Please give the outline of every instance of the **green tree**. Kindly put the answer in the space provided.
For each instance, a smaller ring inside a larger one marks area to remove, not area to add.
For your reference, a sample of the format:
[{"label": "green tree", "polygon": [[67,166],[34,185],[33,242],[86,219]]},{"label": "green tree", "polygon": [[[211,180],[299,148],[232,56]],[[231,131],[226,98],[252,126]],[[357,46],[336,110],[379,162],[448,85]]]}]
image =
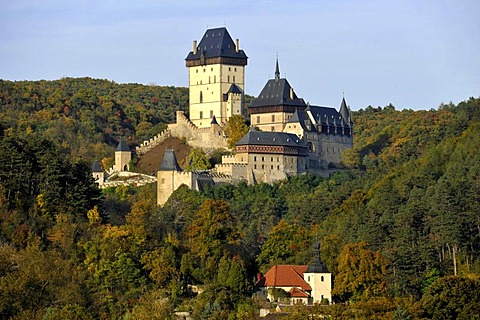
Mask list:
[{"label": "green tree", "polygon": [[478,277],[474,278],[451,276],[447,276],[437,280],[429,286],[422,297],[420,303],[422,312],[421,316],[431,319],[479,319],[478,309],[480,311],[480,281]]}]

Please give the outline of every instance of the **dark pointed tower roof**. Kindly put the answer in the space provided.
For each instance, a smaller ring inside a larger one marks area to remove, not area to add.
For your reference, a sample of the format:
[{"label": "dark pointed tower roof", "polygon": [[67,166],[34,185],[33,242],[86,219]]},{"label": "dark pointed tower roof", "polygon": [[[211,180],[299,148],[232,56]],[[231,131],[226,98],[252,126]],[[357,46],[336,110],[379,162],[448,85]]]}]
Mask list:
[{"label": "dark pointed tower roof", "polygon": [[212,120],[210,124],[213,125],[218,125],[218,123],[215,116],[214,114]]},{"label": "dark pointed tower roof", "polygon": [[129,147],[128,146],[128,145],[125,140],[121,140],[118,145],[116,149],[116,151],[131,151]]},{"label": "dark pointed tower roof", "polygon": [[93,164],[91,169],[93,173],[94,172],[103,172],[103,170],[100,165],[98,161],[96,159]]},{"label": "dark pointed tower roof", "polygon": [[182,171],[182,170],[178,164],[175,154],[173,149],[166,149],[162,162],[159,169],[161,171]]},{"label": "dark pointed tower roof", "polygon": [[250,108],[262,107],[267,106],[288,106],[301,107],[305,108],[307,106],[303,99],[298,97],[289,83],[286,78],[280,78],[280,74],[277,59],[275,78],[268,81],[257,98],[253,99],[249,107]]},{"label": "dark pointed tower roof", "polygon": [[[239,49],[233,40],[225,27],[220,27],[218,28],[208,29],[196,48],[196,52],[190,51],[186,58],[187,66],[194,60],[214,58],[230,58],[237,59],[235,64],[240,64],[247,65],[247,57],[244,51]],[[209,64],[207,60],[205,64]]]},{"label": "dark pointed tower roof", "polygon": [[320,259],[319,252],[320,246],[318,242],[316,241],[313,245],[313,259],[311,263],[309,264],[305,273],[329,273],[329,272],[326,267]]},{"label": "dark pointed tower roof", "polygon": [[275,78],[275,80],[279,80],[280,78],[280,73],[279,68],[278,57],[277,55],[276,63]]},{"label": "dark pointed tower roof", "polygon": [[350,114],[349,109],[347,105],[344,97],[343,96],[339,112],[346,123],[350,124]]}]

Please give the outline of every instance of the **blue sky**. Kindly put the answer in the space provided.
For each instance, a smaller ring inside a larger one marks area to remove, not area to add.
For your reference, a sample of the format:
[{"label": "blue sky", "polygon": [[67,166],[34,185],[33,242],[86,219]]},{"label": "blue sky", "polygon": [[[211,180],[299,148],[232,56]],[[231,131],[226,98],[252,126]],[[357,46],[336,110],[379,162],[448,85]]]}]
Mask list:
[{"label": "blue sky", "polygon": [[480,0],[437,1],[429,0],[382,1],[338,0],[323,1],[245,0],[241,1],[117,0],[86,0],[80,1],[58,0],[0,0],[0,79],[19,80],[57,79],[63,77],[88,77],[108,79],[120,83],[136,83],[181,86],[188,86],[188,75],[184,60],[191,48],[193,39],[200,40],[207,28],[226,26],[233,39],[239,38],[241,47],[249,57],[246,73],[246,94],[257,96],[269,78],[274,77],[275,57],[278,52],[282,77],[286,77],[299,95],[312,104],[339,107],[343,92],[348,103],[354,110],[368,106],[384,106],[392,103],[397,108],[426,109],[437,108],[440,103],[459,102],[473,96],[480,97]]}]

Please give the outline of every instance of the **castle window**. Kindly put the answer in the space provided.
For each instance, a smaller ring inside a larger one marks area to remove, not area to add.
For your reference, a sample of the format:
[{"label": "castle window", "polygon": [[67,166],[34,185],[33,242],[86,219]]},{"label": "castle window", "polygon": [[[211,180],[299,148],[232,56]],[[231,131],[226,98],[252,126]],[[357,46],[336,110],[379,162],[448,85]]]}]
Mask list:
[{"label": "castle window", "polygon": [[306,281],[310,282],[310,276],[308,276],[308,280]]},{"label": "castle window", "polygon": [[203,119],[203,111],[200,111],[199,116],[200,119]]},{"label": "castle window", "polygon": [[228,75],[227,78],[227,82],[230,83],[230,75]]},{"label": "castle window", "polygon": [[204,67],[203,72],[206,72],[205,68]]},{"label": "castle window", "polygon": [[213,72],[213,68],[211,68],[212,73]]},{"label": "castle window", "polygon": [[257,123],[260,123],[260,116],[257,116]]},{"label": "castle window", "polygon": [[277,157],[277,162],[279,162],[279,157]]},{"label": "castle window", "polygon": [[[203,93],[201,90],[200,93],[199,99],[200,103],[203,103]],[[202,114],[202,113],[203,112],[199,113]],[[202,116],[199,117],[202,118]]]},{"label": "castle window", "polygon": [[277,166],[277,170],[280,170],[280,166],[278,164]]},{"label": "castle window", "polygon": [[257,169],[257,165],[255,163],[254,165],[254,169]]},{"label": "castle window", "polygon": [[274,160],[272,156],[271,158],[271,162],[275,161]]},{"label": "castle window", "polygon": [[273,125],[271,128],[272,133],[273,132],[275,131],[275,127]]},{"label": "castle window", "polygon": [[229,67],[229,71],[231,71],[231,67]]},{"label": "castle window", "polygon": [[265,161],[263,156],[262,158],[262,162],[264,162]]},{"label": "castle window", "polygon": [[161,184],[164,184],[165,183],[165,179],[163,177],[161,180]]},{"label": "castle window", "polygon": [[[321,276],[321,282],[324,282],[324,276]],[[322,297],[323,299],[323,296]]]},{"label": "castle window", "polygon": [[271,165],[271,169],[273,170],[273,165]]},{"label": "castle window", "polygon": [[216,75],[214,75],[214,83],[216,83]]},{"label": "castle window", "polygon": [[196,73],[198,73],[198,69],[197,68]]},{"label": "castle window", "polygon": [[264,169],[264,165],[262,165],[262,169]]},{"label": "castle window", "polygon": [[211,82],[211,76],[209,76],[209,85]]},{"label": "castle window", "polygon": [[210,118],[213,118],[213,110],[210,110]]},{"label": "castle window", "polygon": [[272,122],[275,122],[275,115],[272,115]]},{"label": "castle window", "polygon": [[237,68],[234,68],[234,71],[237,71]]},{"label": "castle window", "polygon": [[235,74],[233,77],[233,83],[235,83]]}]

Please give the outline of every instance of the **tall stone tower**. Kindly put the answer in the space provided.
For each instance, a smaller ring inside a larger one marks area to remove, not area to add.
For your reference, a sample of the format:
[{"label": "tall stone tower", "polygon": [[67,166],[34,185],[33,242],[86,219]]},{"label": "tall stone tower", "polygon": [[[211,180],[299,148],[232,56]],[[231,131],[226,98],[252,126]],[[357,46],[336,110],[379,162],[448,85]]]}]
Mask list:
[{"label": "tall stone tower", "polygon": [[332,289],[332,278],[331,274],[321,260],[320,261],[319,252],[320,246],[318,242],[315,242],[313,246],[313,260],[307,268],[303,275],[304,279],[312,288],[311,295],[313,299],[313,303],[319,303],[326,299],[330,304],[332,301],[331,293]]},{"label": "tall stone tower", "polygon": [[193,49],[186,58],[186,65],[189,71],[189,118],[198,128],[209,127],[214,116],[220,124],[226,122],[233,115],[244,115],[245,68],[248,58],[243,50],[239,49],[239,40],[233,41],[226,28],[222,27],[207,30],[197,46],[197,41],[193,41]]},{"label": "tall stone tower", "polygon": [[124,140],[121,140],[117,147],[116,151],[115,152],[115,171],[129,171],[129,164],[131,160],[131,151],[127,144]]},{"label": "tall stone tower", "polygon": [[194,185],[193,180],[193,172],[184,172],[179,166],[173,149],[166,149],[162,162],[158,171],[157,172],[157,205],[163,205],[167,201],[170,196],[180,185],[185,184],[188,188],[193,188]]}]

